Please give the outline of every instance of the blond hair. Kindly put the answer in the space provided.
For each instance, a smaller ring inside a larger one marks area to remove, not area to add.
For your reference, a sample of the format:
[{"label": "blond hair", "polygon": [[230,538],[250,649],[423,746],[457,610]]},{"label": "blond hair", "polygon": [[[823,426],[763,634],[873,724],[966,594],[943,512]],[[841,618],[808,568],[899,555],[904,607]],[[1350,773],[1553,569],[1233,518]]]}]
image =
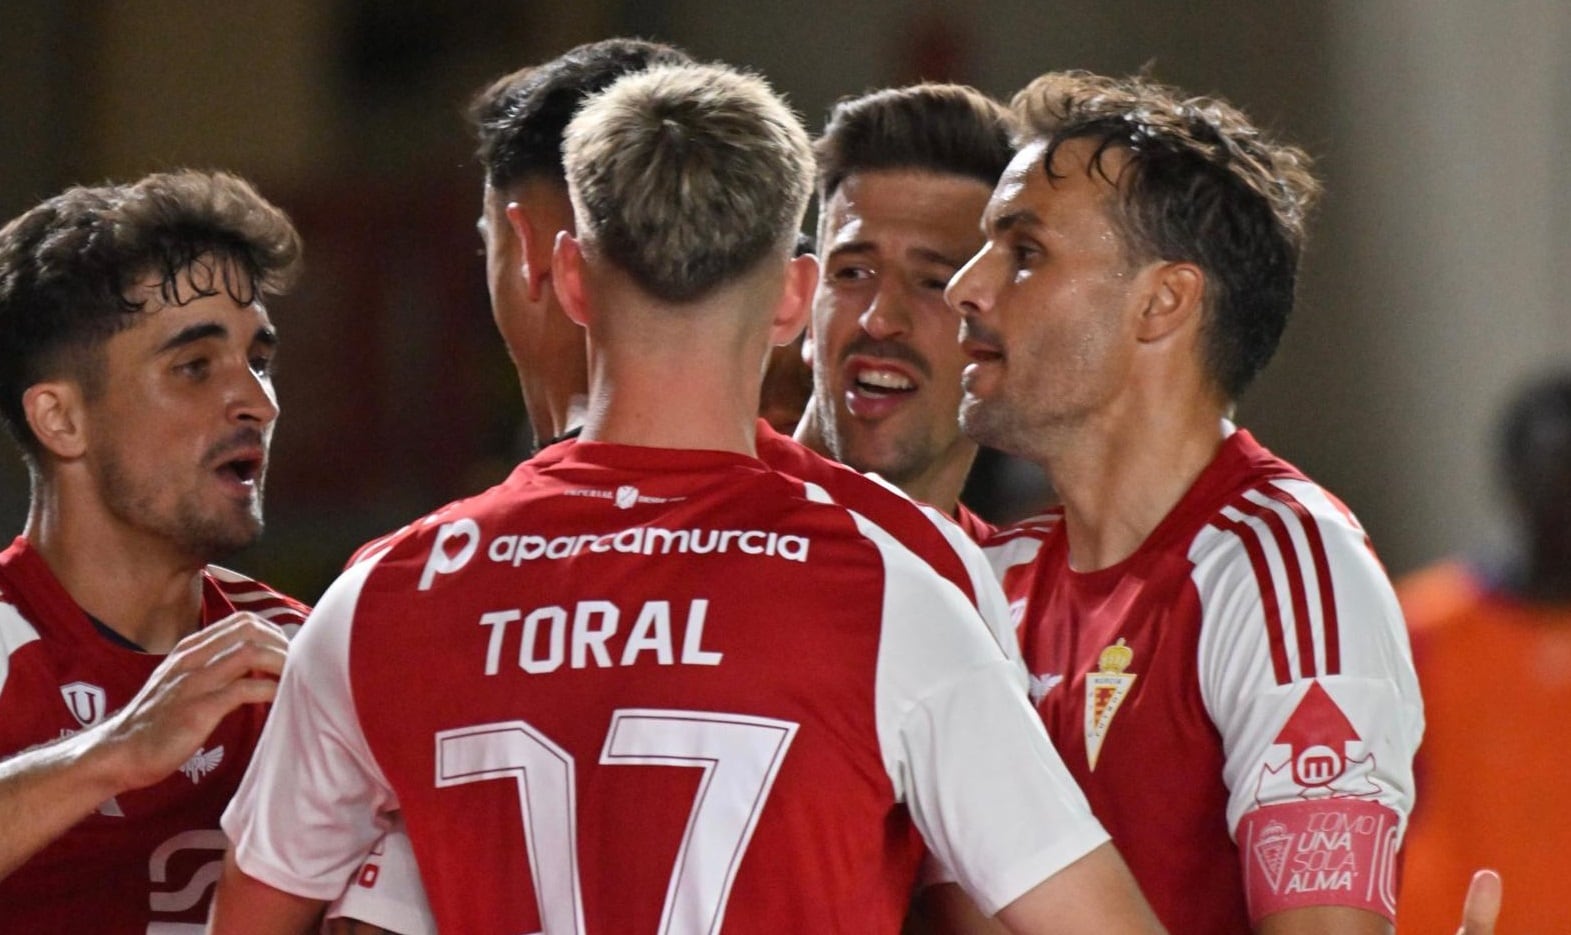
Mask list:
[{"label": "blond hair", "polygon": [[580,237],[588,251],[609,261],[655,298],[672,303],[693,302],[750,269],[774,251],[786,257],[794,245],[811,188],[813,164],[809,138],[799,119],[761,78],[718,65],[662,66],[624,77],[585,104],[566,130],[563,159]]}]

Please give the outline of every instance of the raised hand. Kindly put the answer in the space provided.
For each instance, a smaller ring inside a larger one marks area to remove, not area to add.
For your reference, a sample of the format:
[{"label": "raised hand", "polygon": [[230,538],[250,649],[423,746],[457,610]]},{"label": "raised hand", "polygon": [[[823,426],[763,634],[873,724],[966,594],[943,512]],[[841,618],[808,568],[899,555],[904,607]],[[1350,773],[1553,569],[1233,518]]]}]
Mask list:
[{"label": "raised hand", "polygon": [[229,713],[241,704],[270,702],[274,696],[289,644],[281,629],[253,614],[241,611],[184,638],[164,660],[132,701],[105,722],[100,742],[107,753],[112,750],[119,791],[140,788],[159,781],[181,766]]},{"label": "raised hand", "polygon": [[1494,870],[1482,869],[1474,874],[1464,901],[1462,923],[1456,935],[1493,935],[1502,902],[1503,886],[1500,876]]}]

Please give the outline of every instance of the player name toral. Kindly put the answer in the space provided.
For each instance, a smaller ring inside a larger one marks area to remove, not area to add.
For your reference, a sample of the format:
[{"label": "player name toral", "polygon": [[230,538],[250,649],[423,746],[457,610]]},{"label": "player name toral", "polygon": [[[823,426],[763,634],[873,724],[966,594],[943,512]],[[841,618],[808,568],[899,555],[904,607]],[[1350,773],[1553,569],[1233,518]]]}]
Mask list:
[{"label": "player name toral", "polygon": [[644,663],[719,666],[724,654],[703,647],[704,632],[709,600],[693,599],[683,611],[679,601],[653,600],[625,609],[607,600],[582,600],[569,607],[551,605],[530,610],[512,609],[483,613],[478,624],[490,628],[484,670],[487,677],[501,672],[503,650],[516,647],[517,668],[529,674],[551,673],[565,666],[573,669],[623,667]]}]

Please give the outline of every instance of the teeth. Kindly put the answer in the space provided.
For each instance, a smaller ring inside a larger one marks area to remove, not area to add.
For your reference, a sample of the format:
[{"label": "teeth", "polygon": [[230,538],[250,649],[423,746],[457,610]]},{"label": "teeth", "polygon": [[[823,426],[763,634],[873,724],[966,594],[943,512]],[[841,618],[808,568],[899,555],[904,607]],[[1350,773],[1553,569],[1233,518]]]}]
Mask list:
[{"label": "teeth", "polygon": [[888,390],[907,390],[914,389],[914,383],[900,373],[886,370],[864,370],[857,376],[857,382],[871,387]]}]

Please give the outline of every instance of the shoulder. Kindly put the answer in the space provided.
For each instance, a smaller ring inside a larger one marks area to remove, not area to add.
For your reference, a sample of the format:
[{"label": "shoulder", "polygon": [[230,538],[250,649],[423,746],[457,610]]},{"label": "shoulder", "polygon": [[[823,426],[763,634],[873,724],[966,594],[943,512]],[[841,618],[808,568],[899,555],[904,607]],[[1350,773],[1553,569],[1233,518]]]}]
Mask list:
[{"label": "shoulder", "polygon": [[995,530],[980,543],[982,550],[995,574],[1001,579],[1013,568],[1034,562],[1044,545],[1060,530],[1063,518],[1062,510],[1055,509]]},{"label": "shoulder", "polygon": [[1300,475],[1261,478],[1241,489],[1219,507],[1189,545],[1188,556],[1202,616],[1202,655],[1231,658],[1243,654],[1267,660],[1276,682],[1284,684],[1296,678],[1405,668],[1409,652],[1401,614],[1391,584],[1362,526],[1340,501]]},{"label": "shoulder", "polygon": [[801,484],[806,498],[853,515],[882,530],[974,600],[975,581],[970,568],[974,559],[978,568],[983,567],[972,540],[954,520],[935,509],[918,503],[877,475],[867,475],[817,455],[790,441],[777,438],[772,445],[760,444],[760,457],[776,474],[793,483]]},{"label": "shoulder", "polygon": [[1318,580],[1345,574],[1374,574],[1386,579],[1368,536],[1353,514],[1331,494],[1298,474],[1259,478],[1219,503],[1188,545],[1188,556],[1198,570],[1247,567],[1262,584],[1281,573],[1314,575]]},{"label": "shoulder", "polygon": [[957,502],[954,520],[970,539],[979,543],[984,541],[998,532],[1000,528],[983,519],[964,504]]},{"label": "shoulder", "polygon": [[51,605],[46,590],[39,588],[35,579],[23,573],[22,568],[30,562],[42,566],[20,535],[9,547],[0,552],[0,693],[4,688],[13,666],[13,656],[24,647],[39,642],[43,631],[48,632],[47,621],[41,622],[35,618],[41,604],[47,614]]},{"label": "shoulder", "polygon": [[233,606],[236,611],[250,612],[281,627],[299,626],[310,612],[308,605],[262,582],[221,566],[209,565],[204,571],[206,578]]},{"label": "shoulder", "polygon": [[11,669],[11,658],[17,651],[39,639],[38,630],[23,615],[18,607],[8,602],[4,593],[0,591],[0,695],[3,695],[6,682]]},{"label": "shoulder", "polygon": [[[519,466],[507,480],[477,495],[450,502],[392,531],[368,541],[356,549],[345,563],[344,571],[372,559],[424,548],[445,529],[451,529],[451,524],[466,520],[472,524],[477,516],[505,498],[505,491],[523,475],[532,470],[533,460]],[[555,451],[573,443],[565,442],[548,450]],[[535,461],[543,456],[537,455]]]},{"label": "shoulder", "polygon": [[428,530],[457,515],[459,509],[466,501],[455,501],[390,532],[367,541],[354,551],[344,565],[346,570],[367,560],[385,555],[419,535],[424,530]]},{"label": "shoulder", "polygon": [[1059,507],[1005,526],[994,528],[982,542],[983,548],[990,548],[1020,540],[1033,539],[1040,541],[1047,539],[1062,524],[1063,512]]}]

